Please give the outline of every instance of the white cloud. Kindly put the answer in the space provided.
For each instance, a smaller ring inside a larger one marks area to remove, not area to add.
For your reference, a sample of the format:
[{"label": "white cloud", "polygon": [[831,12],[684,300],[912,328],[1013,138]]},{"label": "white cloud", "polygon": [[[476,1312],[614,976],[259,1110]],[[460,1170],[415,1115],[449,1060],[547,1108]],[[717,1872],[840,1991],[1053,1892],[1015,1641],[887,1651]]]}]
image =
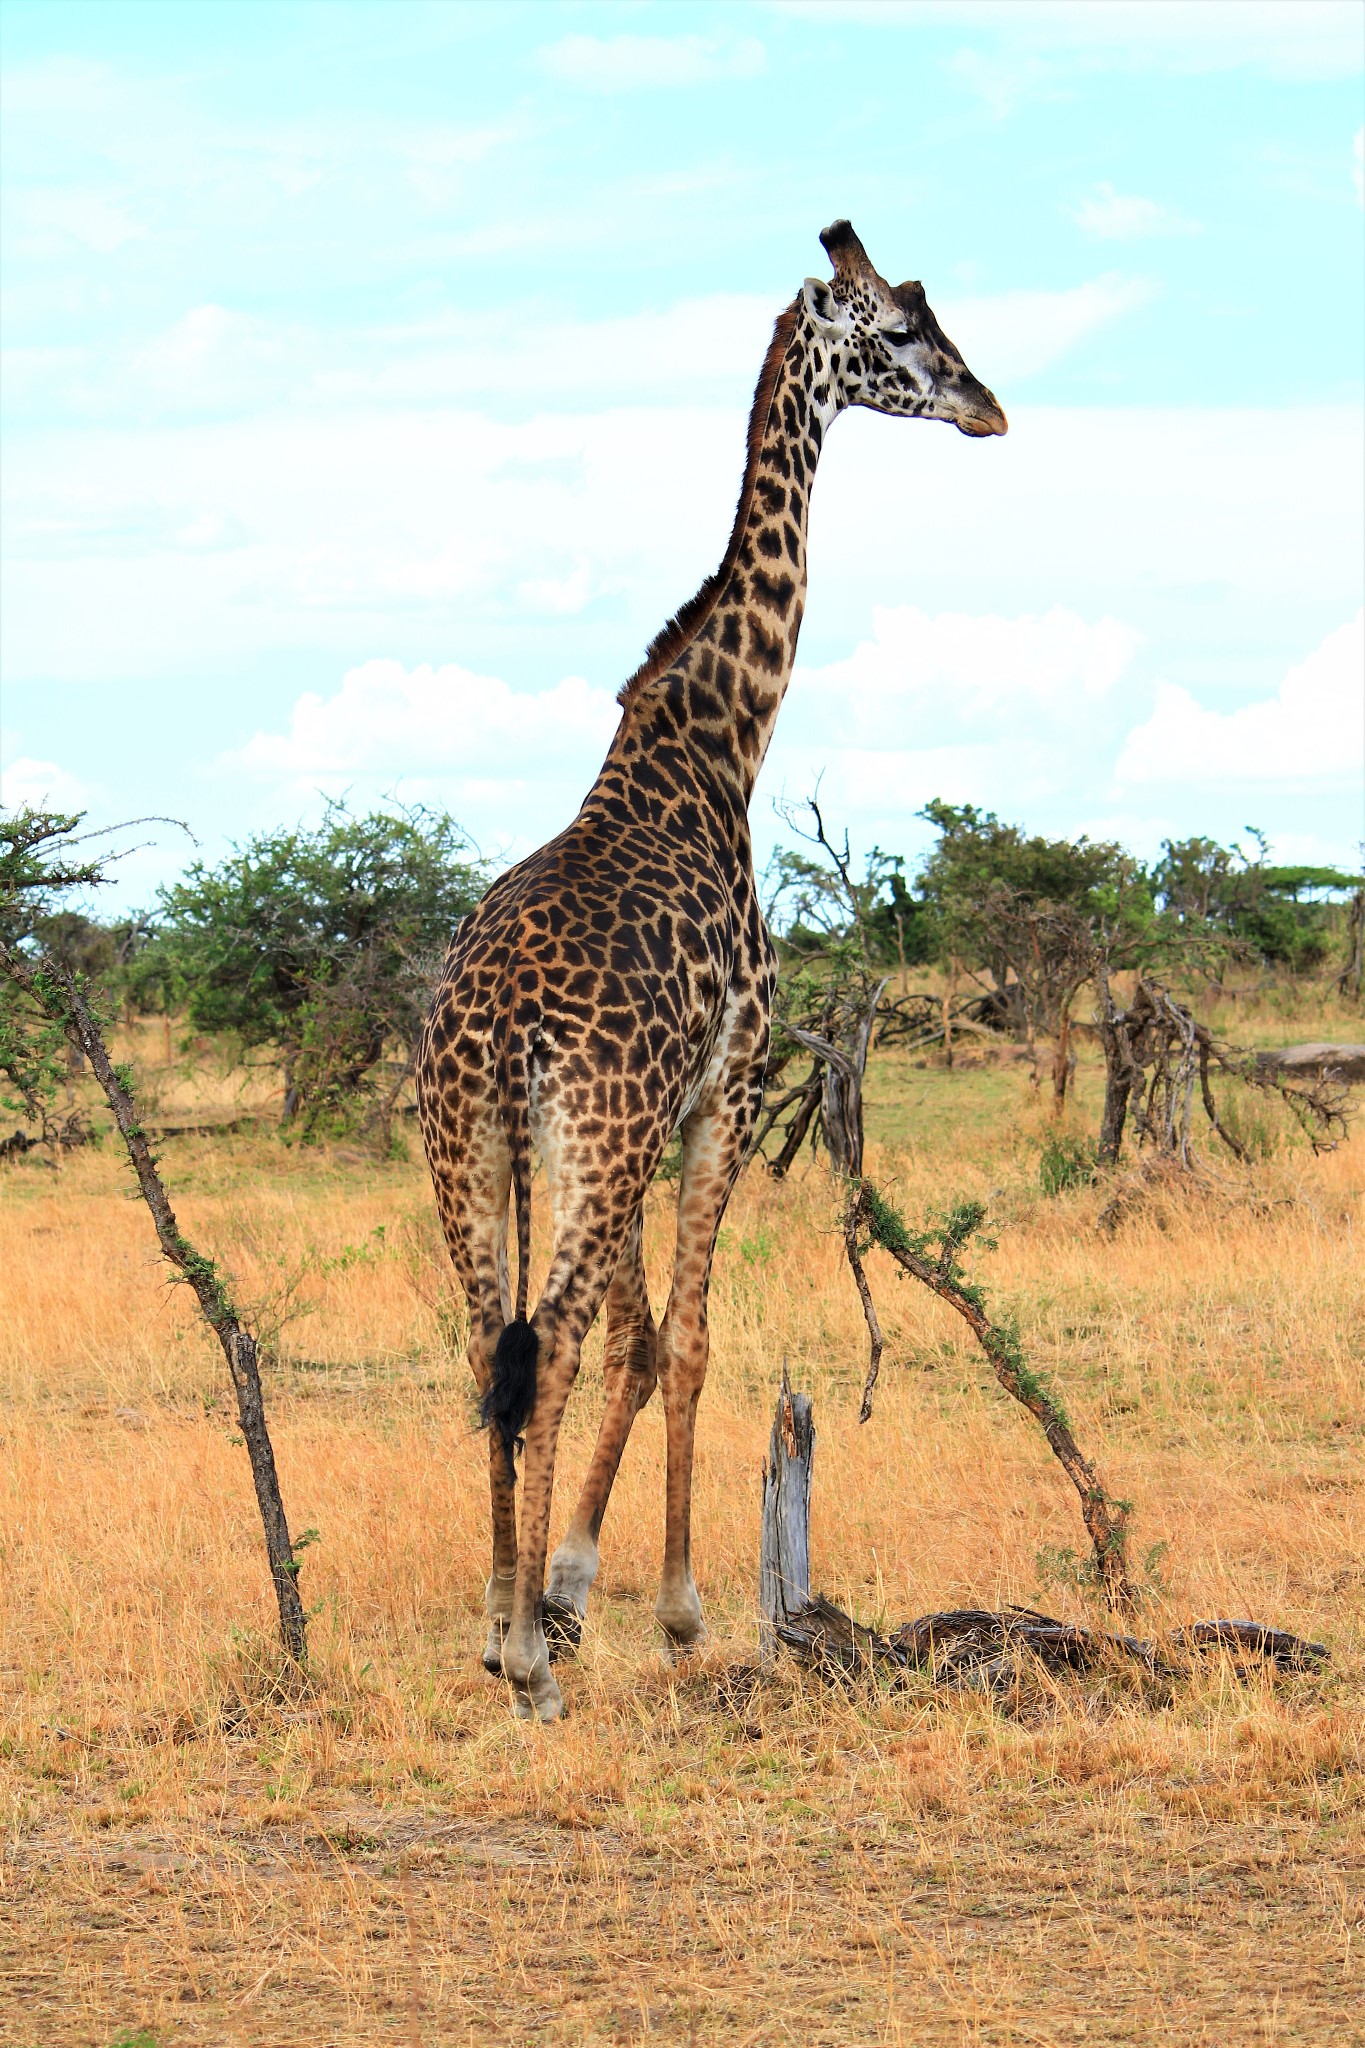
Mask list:
[{"label": "white cloud", "polygon": [[566,617],[581,612],[598,592],[600,586],[591,566],[586,560],[580,560],[569,574],[556,578],[534,578],[523,581],[518,587],[517,594],[521,601],[537,612]]},{"label": "white cloud", "polygon": [[[557,409],[667,394],[672,405],[719,397],[746,398],[771,333],[779,302],[760,294],[713,294],[606,319],[571,320],[535,304],[450,312],[426,320],[341,332],[270,320],[212,302],[192,306],[169,326],[132,349],[106,345],[13,351],[5,359],[6,374],[31,410],[66,410],[80,417],[171,418],[199,413],[240,416],[286,407],[296,412],[383,406],[463,406],[492,397]],[[1154,288],[1146,281],[1110,272],[1072,287],[936,300],[936,310],[973,367],[995,388],[1045,370],[1099,330],[1149,301]]]},{"label": "white cloud", "polygon": [[[931,794],[965,797],[986,789],[1003,802],[1056,788],[1069,750],[1081,742],[1088,709],[1108,699],[1129,668],[1138,636],[1113,618],[1090,623],[1065,610],[1018,618],[922,613],[906,608],[875,613],[874,636],[843,662],[797,669],[755,809],[763,815],[767,792],[804,793],[824,771],[831,800],[850,818],[904,822]],[[520,845],[533,843],[570,819],[606,752],[619,715],[612,692],[570,675],[541,690],[512,690],[504,680],[451,663],[440,667],[377,658],[352,669],[330,697],[308,692],[295,702],[285,730],[260,731],[219,765],[270,786],[285,809],[305,805],[317,790],[393,788],[446,802],[475,832],[514,832]],[[1066,732],[1067,749],[1054,741],[1059,726]]]},{"label": "white cloud", "polygon": [[475,395],[514,394],[525,403],[531,394],[548,407],[594,398],[670,393],[676,402],[727,381],[749,382],[762,360],[780,303],[760,295],[720,294],[681,301],[669,307],[600,320],[574,321],[547,317],[543,308],[513,306],[500,313],[456,313],[416,327],[390,330],[368,338],[370,362],[318,379],[318,395],[405,401],[465,402]]},{"label": "white cloud", "polygon": [[1002,744],[990,741],[949,745],[850,747],[826,738],[823,743],[794,744],[780,735],[765,766],[751,807],[756,841],[784,835],[775,831],[770,800],[802,802],[818,785],[826,819],[848,828],[855,846],[863,851],[875,843],[900,851],[929,835],[915,815],[934,797],[955,803],[970,801],[1015,817],[1056,792],[1058,782],[1056,754],[1038,744]]},{"label": "white cloud", "polygon": [[796,669],[754,806],[761,819],[769,796],[803,797],[819,778],[832,815],[851,824],[863,846],[876,840],[901,846],[920,835],[913,816],[931,796],[985,803],[1012,815],[1072,785],[1079,760],[1094,760],[1113,718],[1109,705],[1129,672],[1140,639],[1134,629],[1108,616],[1092,622],[1065,608],[1013,617],[945,612],[931,615],[909,607],[873,610],[873,635],[844,660]]},{"label": "white cloud", "polygon": [[84,784],[54,762],[20,755],[0,771],[0,806],[12,810],[22,805],[68,811],[80,811],[87,807],[90,795]]},{"label": "white cloud", "polygon": [[[742,465],[743,401],[725,407],[627,408],[503,421],[449,409],[323,410],[139,431],[15,434],[0,478],[8,565],[0,615],[7,677],[126,679],[185,672],[209,647],[219,661],[306,646],[336,658],[336,673],[375,648],[411,660],[454,657],[540,682],[572,668],[616,687],[649,637],[721,557]],[[1183,621],[1265,619],[1268,604],[1344,618],[1359,602],[1361,419],[1355,408],[1237,411],[1017,407],[990,354],[969,348],[968,361],[998,389],[1012,416],[1005,440],[971,444],[947,429],[851,414],[830,434],[813,503],[807,660],[844,652],[879,604],[910,599],[935,612],[1114,614],[1148,631],[1178,603]],[[591,625],[592,639],[533,640],[527,600],[574,632]],[[1286,504],[1312,508],[1312,518],[1285,520]]]},{"label": "white cloud", "polygon": [[167,330],[133,352],[127,366],[125,392],[143,409],[149,405],[159,412],[232,408],[259,402],[262,395],[288,378],[289,356],[297,351],[297,338],[268,323],[209,302],[192,308]]},{"label": "white cloud", "polygon": [[17,185],[10,199],[9,260],[70,257],[73,244],[101,256],[109,256],[130,242],[144,238],[150,230],[126,205],[105,191],[73,185]]},{"label": "white cloud", "polygon": [[749,36],[723,46],[710,38],[688,35],[669,38],[625,35],[605,39],[573,33],[537,51],[539,64],[553,77],[582,90],[610,93],[648,88],[689,86],[721,80],[750,78],[761,74],[767,65],[764,44]]},{"label": "white cloud", "polygon": [[668,393],[673,403],[745,390],[762,359],[780,304],[758,294],[716,294],[678,302],[668,307],[599,320],[571,320],[539,304],[502,306],[365,329],[336,330],[270,321],[213,302],[197,305],[137,347],[91,346],[7,351],[4,371],[31,409],[66,410],[80,417],[173,417],[197,412],[246,415],[285,406],[295,411],[369,406],[464,405],[483,397],[515,398],[519,411],[536,404],[560,409],[584,402]]},{"label": "white cloud", "polygon": [[377,778],[436,780],[458,792],[475,785],[485,794],[494,783],[515,792],[552,783],[567,770],[577,786],[584,762],[600,763],[621,715],[610,690],[597,690],[578,676],[567,676],[546,690],[513,690],[498,676],[480,676],[452,661],[438,669],[379,659],[351,669],[333,697],[308,692],[295,703],[287,732],[257,734],[222,763],[229,770],[303,786]]},{"label": "white cloud", "polygon": [[[952,432],[893,427],[865,412],[841,420],[826,444],[812,510],[810,636],[823,628],[829,596],[845,617],[895,596],[932,596],[936,609],[1031,611],[1061,604],[1086,614],[1111,612],[1151,632],[1177,623],[1182,640],[1193,630],[1202,645],[1215,618],[1243,660],[1256,643],[1244,624],[1274,604],[1314,619],[1347,616],[1358,604],[1365,547],[1359,480],[1365,461],[1358,408],[1117,409],[1016,406],[990,355],[967,349],[968,362],[999,392],[1012,420],[1007,438],[966,445]],[[1304,507],[1304,517],[1285,518],[1285,506]]]},{"label": "white cloud", "polygon": [[[202,77],[58,61],[8,67],[0,78],[6,146],[6,228],[8,269],[22,256],[37,274],[76,264],[76,277],[63,280],[63,303],[70,305],[88,269],[76,261],[86,250],[107,257],[140,237],[151,241],[132,287],[133,303],[151,273],[164,282],[194,271],[218,294],[248,247],[247,272],[256,280],[269,273],[272,256],[290,263],[296,289],[303,280],[319,281],[338,262],[323,288],[354,284],[358,275],[410,276],[448,258],[456,231],[478,216],[477,194],[489,186],[478,170],[495,152],[526,140],[532,119],[524,107],[465,125],[352,104],[328,110],[326,94],[310,112],[234,118]],[[102,296],[91,302],[90,319],[107,330]]]},{"label": "white cloud", "polygon": [[1278,76],[1323,78],[1354,75],[1365,60],[1365,14],[1350,0],[1223,0],[784,0],[783,12],[871,26],[946,27],[966,35],[988,30],[1032,64],[1039,54],[1131,69],[1145,66],[1192,74],[1254,68]]},{"label": "white cloud", "polygon": [[1199,233],[1199,225],[1173,213],[1153,200],[1141,196],[1120,194],[1108,182],[1102,182],[1072,210],[1071,216],[1083,231],[1099,239],[1124,241],[1159,236]]},{"label": "white cloud", "polygon": [[1110,273],[1062,291],[1025,290],[969,299],[948,299],[937,309],[944,326],[977,374],[995,390],[1045,370],[1098,330],[1151,300],[1154,288],[1149,281]]},{"label": "white cloud", "polygon": [[1007,617],[958,613],[929,614],[905,607],[873,610],[873,637],[860,643],[847,659],[810,670],[798,667],[793,683],[794,699],[822,724],[833,724],[845,743],[894,746],[912,740],[924,722],[1025,720],[1037,723],[1040,713],[1069,717],[1082,707],[1105,700],[1128,669],[1141,638],[1134,629],[1111,617],[1092,623],[1059,606],[1044,614]]},{"label": "white cloud", "polygon": [[1200,705],[1185,688],[1160,684],[1152,717],[1128,735],[1115,772],[1119,784],[1182,783],[1256,783],[1290,785],[1357,785],[1365,774],[1365,616],[1364,612],[1326,637],[1318,648],[1288,672],[1275,696],[1223,714]]}]

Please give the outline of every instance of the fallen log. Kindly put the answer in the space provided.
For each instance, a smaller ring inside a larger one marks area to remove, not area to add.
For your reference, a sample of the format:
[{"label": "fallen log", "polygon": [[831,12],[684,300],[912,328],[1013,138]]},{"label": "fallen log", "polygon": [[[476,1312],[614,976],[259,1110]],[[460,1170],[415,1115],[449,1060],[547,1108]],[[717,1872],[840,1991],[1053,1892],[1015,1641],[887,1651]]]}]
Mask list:
[{"label": "fallen log", "polygon": [[928,1676],[935,1685],[1001,1690],[1016,1684],[1029,1659],[1051,1673],[1079,1674],[1118,1660],[1141,1666],[1148,1676],[1168,1681],[1189,1676],[1202,1656],[1222,1654],[1239,1676],[1258,1666],[1289,1672],[1310,1672],[1331,1660],[1327,1646],[1251,1620],[1216,1619],[1177,1626],[1155,1638],[1065,1621],[1028,1608],[943,1610],[928,1613],[885,1636],[859,1622],[825,1597],[810,1591],[809,1523],[815,1437],[810,1397],[791,1391],[785,1363],[763,1474],[759,1610],[761,1671],[771,1671],[779,1643],[806,1669],[840,1683]]},{"label": "fallen log", "polygon": [[929,1612],[885,1637],[855,1620],[819,1595],[775,1625],[778,1638],[801,1665],[827,1678],[845,1681],[858,1677],[926,1675],[942,1686],[982,1685],[991,1690],[1014,1683],[1027,1656],[1051,1673],[1082,1673],[1119,1658],[1140,1665],[1151,1676],[1172,1679],[1189,1676],[1199,1655],[1226,1652],[1236,1673],[1245,1676],[1254,1661],[1288,1673],[1314,1670],[1331,1659],[1328,1647],[1252,1621],[1217,1620],[1181,1625],[1153,1640],[1063,1621],[1026,1608]]},{"label": "fallen log", "polygon": [[1314,1042],[1277,1049],[1260,1051],[1255,1056],[1255,1066],[1262,1074],[1281,1076],[1286,1079],[1330,1078],[1341,1083],[1354,1084],[1365,1083],[1365,1044]]}]

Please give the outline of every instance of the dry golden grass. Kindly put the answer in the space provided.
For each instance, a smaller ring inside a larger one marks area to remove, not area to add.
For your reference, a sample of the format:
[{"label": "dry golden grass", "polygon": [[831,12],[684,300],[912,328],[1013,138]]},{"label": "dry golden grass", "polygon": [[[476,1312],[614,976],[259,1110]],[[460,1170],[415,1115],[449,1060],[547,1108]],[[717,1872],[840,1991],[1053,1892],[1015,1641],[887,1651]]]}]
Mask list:
[{"label": "dry golden grass", "polygon": [[[1101,1190],[1038,1196],[1039,1114],[1018,1071],[913,1069],[885,1059],[872,1086],[873,1167],[912,1214],[956,1192],[990,1194],[1000,1242],[977,1269],[1062,1391],[1082,1443],[1135,1508],[1135,1554],[1151,1588],[1144,1623],[1247,1614],[1331,1643],[1328,1673],[1243,1684],[1218,1662],[1163,1698],[1120,1671],[1078,1682],[1028,1681],[1015,1695],[835,1694],[786,1672],[745,1698],[717,1681],[753,1653],[759,1472],[782,1358],[816,1400],[815,1579],[865,1620],[900,1621],[933,1606],[1021,1601],[1078,1617],[1090,1610],[1076,1500],[1025,1417],[1002,1396],[950,1313],[872,1262],[889,1341],[873,1423],[855,1424],[866,1342],[820,1170],[783,1187],[751,1172],[728,1216],[713,1296],[713,1365],[700,1420],[695,1557],[714,1644],[682,1673],[662,1667],[650,1615],[661,1550],[662,1425],[656,1402],[638,1422],[606,1526],[595,1610],[562,1728],[518,1726],[477,1661],[487,1559],[485,1445],[471,1430],[459,1308],[444,1281],[421,1164],[285,1148],[257,1136],[168,1142],[164,1164],[186,1229],[226,1257],[267,1323],[292,1301],[314,1312],[283,1324],[268,1397],[292,1525],[321,1532],[303,1558],[315,1665],[306,1688],[280,1688],[259,1532],[220,1358],[156,1260],[149,1223],[111,1146],[53,1171],[26,1160],[0,1185],[0,1384],[4,1391],[1,1767],[5,1822],[0,2040],[101,2048],[140,2029],[170,2044],[738,2043],[1340,2042],[1365,2038],[1359,2017],[1365,1674],[1365,1280],[1362,1140],[1318,1162],[1297,1151],[1137,1213],[1112,1239],[1095,1230]],[[557,1511],[562,1527],[598,1421],[596,1337],[566,1426]],[[669,1189],[653,1195],[647,1245],[656,1302],[667,1284]],[[233,1099],[211,1073],[163,1091],[178,1109]]]}]

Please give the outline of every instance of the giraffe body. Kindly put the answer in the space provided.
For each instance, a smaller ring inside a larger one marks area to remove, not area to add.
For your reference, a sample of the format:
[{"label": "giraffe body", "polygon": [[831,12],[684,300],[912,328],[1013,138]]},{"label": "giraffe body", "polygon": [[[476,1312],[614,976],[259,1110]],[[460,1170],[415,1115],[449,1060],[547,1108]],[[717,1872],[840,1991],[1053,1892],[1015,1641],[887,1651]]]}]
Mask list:
[{"label": "giraffe body", "polygon": [[[486,1665],[507,1675],[517,1713],[552,1720],[562,1711],[543,1623],[574,1641],[597,1566],[597,1535],[632,1420],[659,1384],[668,1432],[665,1558],[656,1614],[672,1647],[685,1650],[703,1631],[690,1560],[690,1498],[695,1414],[707,1367],[706,1295],[716,1235],[759,1114],[776,964],[754,877],[747,807],[792,668],[805,598],[808,498],[825,431],[846,404],[951,421],[972,436],[1005,432],[1004,415],[938,328],[918,284],[891,288],[876,273],[846,222],[821,237],[836,267],[832,282],[810,280],[778,320],[751,411],[746,471],[734,528],[721,568],[658,637],[621,694],[622,720],[598,777],[571,826],[497,880],[456,935],[418,1052],[421,1125],[444,1231],[470,1310],[470,1359],[489,1423],[493,1542]],[[556,1441],[586,1331],[606,1303],[605,1414],[577,1510],[544,1585]],[[643,1200],[674,1131],[683,1149],[672,1291],[657,1329],[648,1302],[640,1243]],[[530,1181],[535,1151],[547,1167],[555,1230],[546,1284],[528,1320]],[[513,1299],[506,1237],[509,1193],[516,1219],[519,1275]],[[512,1454],[520,1436],[525,1446],[519,1531]]]}]

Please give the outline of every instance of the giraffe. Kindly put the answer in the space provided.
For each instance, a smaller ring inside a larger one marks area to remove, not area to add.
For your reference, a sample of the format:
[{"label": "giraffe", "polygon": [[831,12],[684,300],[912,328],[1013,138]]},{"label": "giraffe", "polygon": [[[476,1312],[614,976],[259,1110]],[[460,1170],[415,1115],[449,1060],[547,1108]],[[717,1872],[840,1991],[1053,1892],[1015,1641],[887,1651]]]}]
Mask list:
[{"label": "giraffe", "polygon": [[[607,1500],[635,1416],[660,1386],[666,1429],[665,1552],[655,1615],[675,1656],[704,1635],[689,1550],[695,1416],[708,1365],[707,1292],[716,1237],[760,1110],[776,959],[761,913],[746,812],[793,665],[805,597],[807,512],[824,434],[846,406],[950,423],[972,438],[1006,433],[1005,414],[940,328],[917,281],[892,287],[876,272],[847,220],[821,234],[833,277],[809,280],[778,318],[755,391],[738,510],[721,567],[661,631],[619,694],[620,722],[600,773],[568,829],[497,879],[454,937],[417,1053],[418,1110],[441,1222],[469,1310],[469,1358],[488,1430],[493,1543],[485,1666],[506,1676],[517,1717],[554,1721],[564,1708],[545,1632],[571,1648],[586,1612]],[[586,1332],[605,1303],[604,1415],[580,1500],[544,1583],[557,1437]],[[643,1201],[673,1133],[683,1146],[671,1291],[657,1327],[647,1293],[641,1239]],[[533,1152],[546,1166],[554,1220],[547,1278],[528,1316]],[[513,1294],[508,1257],[508,1195],[516,1222],[517,1270]],[[519,1517],[514,1490],[516,1449],[524,1450]]]}]

